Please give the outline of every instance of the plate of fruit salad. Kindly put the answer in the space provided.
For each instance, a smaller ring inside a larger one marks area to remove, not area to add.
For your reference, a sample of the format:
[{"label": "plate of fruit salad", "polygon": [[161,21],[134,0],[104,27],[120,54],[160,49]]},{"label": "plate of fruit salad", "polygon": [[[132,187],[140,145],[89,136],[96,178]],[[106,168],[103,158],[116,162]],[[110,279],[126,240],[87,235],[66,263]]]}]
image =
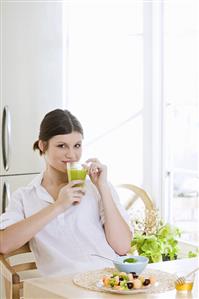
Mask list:
[{"label": "plate of fruit salad", "polygon": [[156,279],[154,276],[150,276],[146,277],[146,275],[138,275],[134,272],[129,273],[123,272],[112,272],[114,273],[108,275],[104,275],[101,280],[96,283],[97,287],[102,290],[114,293],[128,294],[141,293],[146,292],[153,286],[157,285]]}]

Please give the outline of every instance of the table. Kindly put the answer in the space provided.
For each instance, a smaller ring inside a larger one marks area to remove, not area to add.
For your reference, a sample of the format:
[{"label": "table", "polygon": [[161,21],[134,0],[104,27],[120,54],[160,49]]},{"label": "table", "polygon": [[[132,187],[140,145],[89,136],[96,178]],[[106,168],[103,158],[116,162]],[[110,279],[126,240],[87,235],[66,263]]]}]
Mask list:
[{"label": "table", "polygon": [[[45,277],[33,279],[29,279],[24,282],[24,299],[81,299],[106,299],[110,298],[125,299],[129,299],[133,296],[107,293],[103,292],[96,292],[85,289],[74,285],[72,279],[74,275],[66,275],[68,276],[54,277]],[[186,259],[150,264],[147,266],[148,268],[161,270],[170,273],[178,273],[184,271],[186,274],[198,266],[199,266],[199,259],[197,258]],[[134,295],[134,299],[164,299],[168,298],[173,299],[194,299],[199,298],[199,294],[198,289],[199,285],[198,280],[198,273],[197,273],[194,285],[193,290],[186,295],[173,290],[163,293],[156,294],[152,294],[142,293]]]}]

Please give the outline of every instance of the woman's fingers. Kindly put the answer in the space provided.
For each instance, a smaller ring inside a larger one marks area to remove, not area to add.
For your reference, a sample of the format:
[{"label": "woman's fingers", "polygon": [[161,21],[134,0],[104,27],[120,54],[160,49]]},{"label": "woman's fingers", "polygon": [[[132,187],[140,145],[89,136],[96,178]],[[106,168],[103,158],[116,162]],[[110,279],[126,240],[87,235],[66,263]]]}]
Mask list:
[{"label": "woman's fingers", "polygon": [[87,160],[86,163],[95,162],[100,163],[100,161],[96,158],[91,158]]},{"label": "woman's fingers", "polygon": [[98,159],[96,158],[91,158],[87,160],[86,163],[90,163],[89,168],[89,173],[92,174],[99,174],[99,173],[102,169],[102,165]]},{"label": "woman's fingers", "polygon": [[85,182],[82,180],[74,180],[70,181],[67,185],[69,187],[74,187],[78,185],[81,185]]},{"label": "woman's fingers", "polygon": [[73,187],[72,190],[72,192],[74,195],[82,197],[84,194],[85,196],[85,190],[81,187]]},{"label": "woman's fingers", "polygon": [[96,164],[93,163],[90,167],[90,172],[95,174],[99,173],[100,169],[100,166]]},{"label": "woman's fingers", "polygon": [[86,161],[86,162],[88,165],[88,173],[93,184],[94,183],[98,188],[102,183],[107,182],[107,169],[106,165],[102,164],[97,158],[91,158]]}]

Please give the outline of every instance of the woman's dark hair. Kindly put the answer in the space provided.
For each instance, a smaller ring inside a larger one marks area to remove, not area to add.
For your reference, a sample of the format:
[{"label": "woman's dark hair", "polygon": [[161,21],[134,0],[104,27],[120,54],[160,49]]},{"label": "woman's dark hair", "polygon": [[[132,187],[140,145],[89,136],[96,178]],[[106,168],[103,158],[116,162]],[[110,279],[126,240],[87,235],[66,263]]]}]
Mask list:
[{"label": "woman's dark hair", "polygon": [[40,125],[40,131],[38,140],[33,144],[33,149],[35,150],[39,150],[41,156],[43,153],[39,148],[39,140],[45,141],[46,143],[46,148],[47,150],[48,142],[49,140],[56,135],[69,134],[73,132],[78,132],[83,135],[83,129],[80,123],[77,118],[73,115],[67,110],[58,109],[51,111],[45,115]]}]

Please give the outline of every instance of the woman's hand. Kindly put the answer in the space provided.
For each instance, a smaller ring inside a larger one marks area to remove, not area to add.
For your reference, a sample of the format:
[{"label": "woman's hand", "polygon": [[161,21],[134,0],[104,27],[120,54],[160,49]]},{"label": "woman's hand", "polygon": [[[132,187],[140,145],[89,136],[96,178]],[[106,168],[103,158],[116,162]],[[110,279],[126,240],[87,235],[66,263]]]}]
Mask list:
[{"label": "woman's hand", "polygon": [[[69,183],[60,189],[57,199],[54,204],[62,208],[60,209],[64,211],[73,204],[79,204],[82,198],[85,194],[85,190],[84,189],[81,185],[83,184],[83,181],[79,180],[75,180],[70,182]],[[79,185],[81,186],[78,186]]]},{"label": "woman's hand", "polygon": [[90,163],[89,167],[88,168],[88,173],[91,180],[94,185],[98,188],[99,188],[105,184],[107,183],[107,169],[106,165],[101,164],[99,160],[95,158],[91,158],[86,161],[86,163]]}]

